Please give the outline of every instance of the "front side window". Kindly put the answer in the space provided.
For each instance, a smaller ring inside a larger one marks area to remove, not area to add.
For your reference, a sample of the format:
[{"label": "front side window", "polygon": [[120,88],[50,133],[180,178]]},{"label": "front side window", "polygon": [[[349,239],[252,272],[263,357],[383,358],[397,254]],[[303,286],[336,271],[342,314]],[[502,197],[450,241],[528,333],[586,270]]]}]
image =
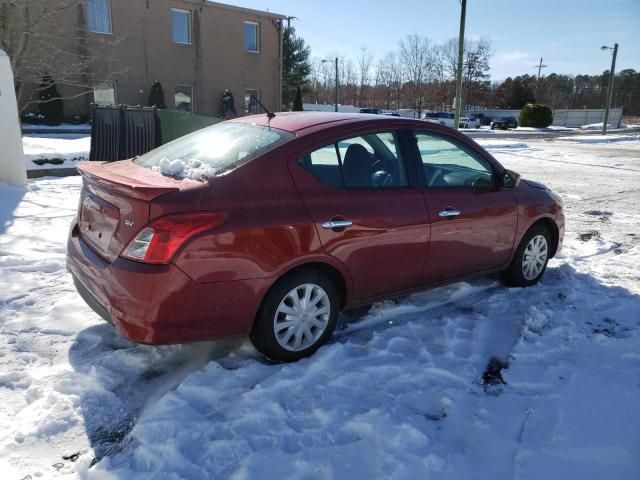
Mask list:
[{"label": "front side window", "polygon": [[390,131],[363,135],[342,140],[329,144],[302,156],[299,160],[300,165],[321,182],[331,187],[366,188],[402,187],[408,186],[404,163],[400,153],[398,135]]},{"label": "front side window", "polygon": [[116,105],[116,93],[115,84],[112,82],[103,82],[101,83],[96,83],[93,90],[94,96],[94,103],[102,105]]},{"label": "front side window", "polygon": [[111,15],[110,0],[85,0],[85,6],[87,25],[88,31],[95,33],[110,34],[112,33],[111,22]]},{"label": "front side window", "polygon": [[151,169],[164,175],[180,178],[190,178],[198,180],[224,173],[252,160],[258,156],[295,137],[292,133],[265,126],[258,126],[242,123],[222,122],[172,141],[137,158],[135,163],[145,168]]},{"label": "front side window", "polygon": [[244,22],[244,37],[245,51],[253,53],[259,53],[259,24],[254,22]]},{"label": "front side window", "polygon": [[416,141],[423,166],[428,187],[437,188],[453,188],[457,187],[478,188],[489,188],[495,186],[493,171],[490,163],[468,147],[441,136],[423,132],[415,132]]},{"label": "front side window", "polygon": [[256,99],[259,99],[259,90],[253,89],[246,89],[244,92],[244,112],[247,114],[255,114],[259,113],[259,106]]},{"label": "front side window", "polygon": [[187,10],[173,9],[171,10],[172,30],[172,38],[174,43],[183,44],[191,44],[191,13]]},{"label": "front side window", "polygon": [[180,85],[175,87],[174,99],[175,105],[175,110],[186,112],[193,112],[193,87],[190,85]]}]

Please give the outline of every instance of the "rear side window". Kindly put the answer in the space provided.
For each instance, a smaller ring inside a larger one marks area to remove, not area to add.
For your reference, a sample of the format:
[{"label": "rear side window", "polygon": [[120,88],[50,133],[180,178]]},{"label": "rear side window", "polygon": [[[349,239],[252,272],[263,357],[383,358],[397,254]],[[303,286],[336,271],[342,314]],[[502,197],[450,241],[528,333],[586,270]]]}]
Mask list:
[{"label": "rear side window", "polygon": [[139,165],[170,177],[202,180],[229,171],[294,138],[295,134],[273,128],[233,122],[222,122],[177,139],[145,154],[134,160]]},{"label": "rear side window", "polygon": [[302,156],[298,163],[323,184],[333,187],[358,188],[370,188],[403,187],[408,185],[404,162],[401,156],[397,134],[393,132],[381,132],[348,138],[324,146]]}]

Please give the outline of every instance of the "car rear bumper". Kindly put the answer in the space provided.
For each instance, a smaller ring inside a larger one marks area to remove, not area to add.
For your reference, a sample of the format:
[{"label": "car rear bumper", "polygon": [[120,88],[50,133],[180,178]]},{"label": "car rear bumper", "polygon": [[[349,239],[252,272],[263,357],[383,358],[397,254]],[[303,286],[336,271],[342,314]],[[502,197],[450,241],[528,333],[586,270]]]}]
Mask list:
[{"label": "car rear bumper", "polygon": [[229,336],[243,336],[249,333],[259,304],[271,283],[270,279],[239,280],[202,284],[194,281],[174,265],[150,265],[119,258],[110,263],[101,258],[82,240],[74,223],[69,236],[67,252],[67,269],[72,275],[79,293],[90,307],[106,320],[115,325],[119,334],[132,341],[149,344],[165,344],[214,339]]}]

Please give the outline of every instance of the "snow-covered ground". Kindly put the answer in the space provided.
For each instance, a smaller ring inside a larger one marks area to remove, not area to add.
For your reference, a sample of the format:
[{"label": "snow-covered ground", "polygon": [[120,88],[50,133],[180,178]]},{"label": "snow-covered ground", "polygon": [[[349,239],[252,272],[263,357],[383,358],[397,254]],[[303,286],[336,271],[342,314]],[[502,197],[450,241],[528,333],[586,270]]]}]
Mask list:
[{"label": "snow-covered ground", "polygon": [[597,145],[543,140],[508,142],[480,139],[506,166],[550,186],[564,198],[567,221],[564,250],[551,264],[541,284],[528,289],[506,289],[495,278],[483,278],[410,296],[396,303],[377,304],[361,321],[343,321],[333,341],[309,359],[286,365],[271,365],[262,360],[246,342],[218,342],[166,347],[139,346],[118,338],[79,298],[63,266],[67,227],[78,205],[79,177],[33,179],[26,190],[0,184],[0,468],[3,478],[240,478],[549,479],[640,479],[640,140]]},{"label": "snow-covered ground", "polygon": [[26,169],[29,170],[60,168],[67,169],[74,169],[77,162],[83,160],[88,160],[89,156],[91,141],[90,135],[84,134],[78,134],[66,133],[64,134],[36,134],[23,136],[23,147]]}]

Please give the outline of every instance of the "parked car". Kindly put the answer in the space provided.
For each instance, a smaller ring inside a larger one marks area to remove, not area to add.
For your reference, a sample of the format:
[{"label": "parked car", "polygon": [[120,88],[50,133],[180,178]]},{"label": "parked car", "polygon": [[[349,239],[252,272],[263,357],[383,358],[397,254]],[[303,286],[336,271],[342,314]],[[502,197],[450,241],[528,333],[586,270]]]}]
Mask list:
[{"label": "parked car", "polygon": [[422,115],[422,119],[431,122],[446,126],[453,128],[455,124],[454,119],[454,114],[446,112],[429,112]]},{"label": "parked car", "polygon": [[465,128],[467,129],[472,128],[480,128],[480,121],[475,117],[461,117],[459,120],[459,128]]},{"label": "parked car", "polygon": [[533,286],[543,276],[548,260],[560,250],[565,226],[561,199],[543,185],[520,178],[467,136],[433,123],[395,117],[302,112],[282,113],[271,119],[256,115],[223,122],[178,139],[137,158],[118,162],[80,162],[77,167],[84,180],[77,217],[71,224],[66,263],[81,296],[125,338],[146,344],[167,344],[248,335],[258,351],[274,361],[292,361],[311,354],[331,337],[338,313],[389,298],[498,271],[509,285]]},{"label": "parked car", "polygon": [[474,115],[479,121],[481,126],[489,126],[491,122],[491,118],[484,115],[486,114],[482,113],[477,113]]},{"label": "parked car", "polygon": [[500,117],[492,121],[490,125],[492,130],[497,128],[498,129],[506,130],[510,128],[518,128],[517,118],[508,116],[510,117]]},{"label": "parked car", "polygon": [[374,108],[363,108],[359,110],[359,113],[370,114],[381,114],[385,113],[380,109]]}]

